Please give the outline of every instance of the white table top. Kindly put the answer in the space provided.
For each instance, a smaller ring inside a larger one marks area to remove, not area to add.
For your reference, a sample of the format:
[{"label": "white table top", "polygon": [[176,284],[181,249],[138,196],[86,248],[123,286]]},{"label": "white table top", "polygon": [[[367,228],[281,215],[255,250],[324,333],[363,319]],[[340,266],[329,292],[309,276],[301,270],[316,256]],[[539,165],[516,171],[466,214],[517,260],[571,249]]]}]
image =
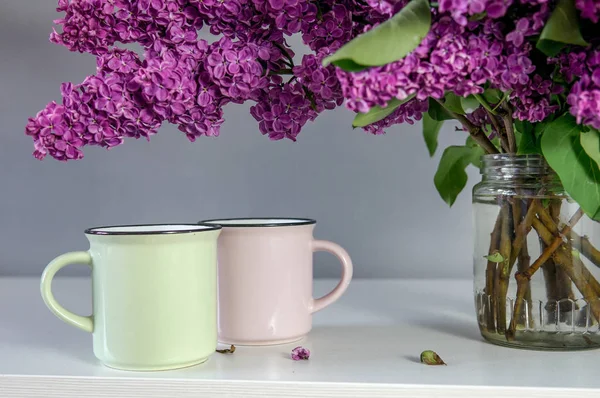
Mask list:
[{"label": "white table top", "polygon": [[[91,335],[62,323],[47,310],[39,295],[37,278],[0,278],[0,397],[112,397],[244,397],[486,397],[600,397],[598,351],[568,352],[538,352],[499,347],[483,342],[476,327],[471,281],[355,280],[341,300],[314,316],[314,327],[307,340],[300,343],[312,351],[311,360],[294,362],[288,356],[295,344],[267,347],[238,347],[234,355],[215,354],[205,364],[181,370],[150,373],[127,372],[110,369],[98,363],[92,352]],[[91,312],[90,280],[78,278],[59,279],[54,282],[54,292],[60,302],[68,308],[83,314]],[[425,349],[436,350],[449,366],[427,366],[419,363],[418,356]],[[315,282],[315,294],[329,291],[336,281],[326,280]]]}]

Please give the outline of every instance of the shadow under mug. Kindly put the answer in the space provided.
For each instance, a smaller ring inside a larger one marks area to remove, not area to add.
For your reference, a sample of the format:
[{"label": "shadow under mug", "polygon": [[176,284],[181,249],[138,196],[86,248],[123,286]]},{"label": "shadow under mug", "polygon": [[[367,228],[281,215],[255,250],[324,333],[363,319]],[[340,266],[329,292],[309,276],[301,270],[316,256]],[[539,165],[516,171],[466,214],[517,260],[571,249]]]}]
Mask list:
[{"label": "shadow under mug", "polygon": [[[267,345],[288,343],[302,339],[312,329],[312,314],[335,302],[346,290],[352,278],[353,269],[350,257],[342,247],[332,242],[313,239],[313,232],[316,221],[308,219],[276,218],[245,219],[232,219],[204,220],[202,224],[221,225],[222,231],[218,241],[218,336],[221,343],[241,345]],[[335,255],[342,264],[342,277],[337,286],[323,298],[313,299],[313,253],[317,251],[326,251]]]},{"label": "shadow under mug", "polygon": [[[216,267],[217,243],[220,227],[212,225],[184,224],[97,227],[86,230],[85,234],[90,243],[90,250],[64,254],[56,258],[45,268],[41,280],[41,295],[48,308],[59,318],[67,323],[93,334],[93,348],[95,356],[107,366],[118,369],[143,371],[174,369],[202,363],[215,351],[217,343],[217,297]],[[70,264],[86,264],[92,268],[93,315],[81,316],[68,311],[55,300],[51,290],[52,279],[59,270]]]}]

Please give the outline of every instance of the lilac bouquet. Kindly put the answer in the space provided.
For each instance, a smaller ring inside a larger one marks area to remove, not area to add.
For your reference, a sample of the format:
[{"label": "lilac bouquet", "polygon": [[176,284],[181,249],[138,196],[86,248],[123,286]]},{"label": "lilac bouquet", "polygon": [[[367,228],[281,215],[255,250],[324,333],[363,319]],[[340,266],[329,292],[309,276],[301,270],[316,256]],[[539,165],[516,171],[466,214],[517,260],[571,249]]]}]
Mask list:
[{"label": "lilac bouquet", "polygon": [[[27,123],[26,134],[34,138],[35,158],[42,159],[48,154],[61,161],[82,158],[85,145],[118,146],[127,137],[150,139],[164,122],[174,123],[193,142],[198,136],[218,136],[223,119],[223,107],[229,103],[252,102],[251,112],[261,133],[276,141],[284,138],[295,140],[302,127],[322,112],[344,104],[357,114],[354,125],[376,135],[395,124],[423,119],[425,139],[431,155],[436,149],[439,129],[444,120],[457,119],[470,138],[464,149],[450,148],[451,154],[442,157],[441,169],[463,164],[444,181],[435,181],[442,197],[451,205],[465,184],[462,169],[483,153],[542,153],[559,175],[567,190],[592,218],[600,218],[599,172],[600,150],[596,144],[600,122],[600,0],[442,0],[438,3],[418,0],[59,0],[57,10],[65,15],[55,22],[63,29],[53,32],[49,40],[73,50],[97,56],[97,72],[79,84],[65,83],[61,86],[62,104],[51,102]],[[297,60],[285,38],[298,34],[312,52]],[[116,44],[136,42],[144,48],[143,57]],[[217,36],[213,43],[197,38],[202,28]],[[571,162],[560,159],[576,159],[585,166],[574,172]],[[567,140],[574,145],[553,145],[559,140]]]}]

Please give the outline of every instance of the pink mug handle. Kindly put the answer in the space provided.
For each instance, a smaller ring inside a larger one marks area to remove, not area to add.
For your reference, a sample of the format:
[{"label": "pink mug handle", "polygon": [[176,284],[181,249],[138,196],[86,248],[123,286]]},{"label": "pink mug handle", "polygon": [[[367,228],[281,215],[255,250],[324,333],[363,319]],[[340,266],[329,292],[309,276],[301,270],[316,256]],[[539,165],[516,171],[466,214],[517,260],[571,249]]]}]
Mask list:
[{"label": "pink mug handle", "polygon": [[353,265],[350,257],[346,250],[337,244],[329,241],[321,240],[314,240],[312,243],[312,248],[313,252],[320,251],[326,251],[336,256],[342,265],[342,274],[340,282],[337,285],[331,292],[321,298],[315,299],[313,301],[311,309],[311,313],[314,313],[323,309],[338,300],[347,289],[352,278],[353,272]]}]

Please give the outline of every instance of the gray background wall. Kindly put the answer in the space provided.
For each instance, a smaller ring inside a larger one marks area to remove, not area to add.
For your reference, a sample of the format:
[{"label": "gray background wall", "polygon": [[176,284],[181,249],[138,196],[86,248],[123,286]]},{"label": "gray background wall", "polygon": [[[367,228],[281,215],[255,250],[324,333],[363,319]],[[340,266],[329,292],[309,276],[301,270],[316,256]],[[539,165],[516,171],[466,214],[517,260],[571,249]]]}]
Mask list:
[{"label": "gray background wall", "polygon": [[[278,216],[312,217],[318,220],[315,235],[319,238],[333,240],[346,247],[355,261],[356,277],[470,277],[472,238],[469,188],[478,177],[478,171],[471,168],[469,185],[451,210],[439,197],[433,185],[433,177],[441,151],[432,160],[428,156],[418,124],[397,126],[384,136],[375,137],[351,128],[352,113],[344,108],[322,114],[316,122],[306,125],[296,143],[286,141],[272,142],[258,132],[256,123],[248,112],[249,105],[228,107],[221,136],[215,139],[203,138],[191,144],[174,126],[165,125],[150,142],[130,140],[111,151],[90,147],[81,161],[61,163],[49,158],[40,162],[32,157],[33,146],[30,138],[24,135],[25,121],[52,100],[60,100],[59,86],[62,81],[79,82],[96,67],[93,57],[71,52],[48,41],[53,19],[58,18],[53,0],[0,0],[0,274],[39,275],[48,261],[65,251],[86,249],[88,245],[82,232],[87,227],[107,224],[189,222],[211,217]],[[318,276],[336,276],[339,271],[334,259],[324,254],[317,254],[315,270]],[[464,142],[464,135],[447,126],[441,133],[440,146]]]}]

